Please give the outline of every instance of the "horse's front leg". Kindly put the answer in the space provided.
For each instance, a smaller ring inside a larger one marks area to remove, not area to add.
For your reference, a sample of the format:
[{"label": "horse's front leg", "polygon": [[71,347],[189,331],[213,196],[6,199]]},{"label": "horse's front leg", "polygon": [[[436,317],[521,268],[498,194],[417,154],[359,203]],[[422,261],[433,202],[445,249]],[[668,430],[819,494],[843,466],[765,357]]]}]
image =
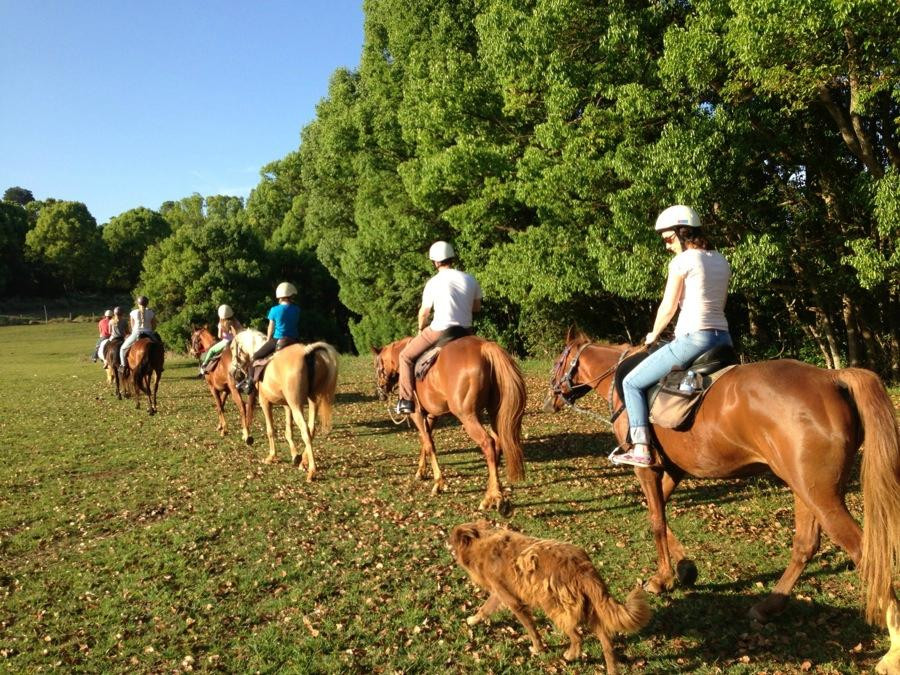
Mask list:
[{"label": "horse's front leg", "polygon": [[648,503],[650,522],[658,557],[658,572],[646,582],[645,587],[649,592],[658,593],[671,589],[674,585],[675,578],[668,545],[668,532],[665,513],[665,501],[663,494],[661,472],[650,468],[636,468],[635,472]]},{"label": "horse's front leg", "polygon": [[479,507],[482,510],[501,507],[503,500],[497,468],[498,452],[497,447],[491,435],[487,432],[475,413],[469,413],[458,416],[470,438],[478,444],[482,451],[487,465],[488,473],[488,481],[485,495]]},{"label": "horse's front leg", "polygon": [[220,434],[221,436],[225,436],[226,430],[226,421],[224,411],[224,404],[226,396],[226,392],[221,392],[217,390],[215,386],[211,381],[207,380],[208,387],[213,398],[218,418],[218,423],[216,429]]},{"label": "horse's front leg", "polygon": [[423,480],[427,479],[426,461],[430,460],[432,472],[433,485],[431,493],[433,496],[446,489],[446,485],[439,465],[433,440],[433,428],[435,417],[428,415],[417,409],[412,415],[413,421],[419,433],[420,445],[419,465],[416,474],[416,479]]},{"label": "horse's front leg", "polygon": [[236,401],[240,401],[239,404],[243,412],[242,419],[242,438],[247,445],[252,445],[254,440],[250,432],[252,425],[253,415],[257,394],[254,392],[248,395],[246,403],[242,400],[235,387],[232,384],[233,396],[236,396]]},{"label": "horse's front leg", "polygon": [[[687,586],[692,586],[696,581],[699,572],[694,562],[687,558],[682,544],[667,523],[666,535],[669,552],[679,582]],[[676,468],[670,468],[665,471],[662,481],[663,504],[667,504],[672,494],[684,476],[684,472]]]}]

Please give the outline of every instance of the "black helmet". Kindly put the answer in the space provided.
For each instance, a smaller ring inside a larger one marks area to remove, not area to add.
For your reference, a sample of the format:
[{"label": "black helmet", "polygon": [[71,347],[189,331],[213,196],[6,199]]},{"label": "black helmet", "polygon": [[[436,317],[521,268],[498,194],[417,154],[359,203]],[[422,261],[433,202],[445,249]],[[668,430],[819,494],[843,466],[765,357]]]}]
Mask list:
[{"label": "black helmet", "polygon": [[147,306],[149,302],[149,300],[146,296],[142,295],[137,298],[137,304],[141,306]]},{"label": "black helmet", "polygon": [[122,314],[122,310],[120,306],[116,306],[113,310],[113,314],[116,315],[120,315]]}]

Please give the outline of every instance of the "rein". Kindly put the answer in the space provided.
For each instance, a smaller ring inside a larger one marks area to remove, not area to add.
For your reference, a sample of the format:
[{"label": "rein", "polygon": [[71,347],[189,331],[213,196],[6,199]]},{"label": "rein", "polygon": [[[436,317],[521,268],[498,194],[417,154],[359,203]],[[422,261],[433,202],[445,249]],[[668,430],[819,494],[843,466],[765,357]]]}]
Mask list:
[{"label": "rein", "polygon": [[[591,391],[596,384],[615,371],[628,354],[629,350],[623,351],[616,363],[608,368],[601,374],[584,383],[574,383],[574,376],[577,371],[580,358],[584,350],[593,343],[585,342],[578,350],[570,361],[568,369],[556,386],[551,378],[551,390],[554,395],[558,395],[569,408],[579,413],[601,422],[612,428],[614,421],[619,416],[620,411],[615,412],[610,419],[591,410],[578,406],[576,401]],[[614,383],[611,381],[609,395],[609,409],[612,410],[612,394]],[[561,362],[565,360],[570,347],[567,347],[560,359]],[[558,370],[557,366],[554,370]]]}]

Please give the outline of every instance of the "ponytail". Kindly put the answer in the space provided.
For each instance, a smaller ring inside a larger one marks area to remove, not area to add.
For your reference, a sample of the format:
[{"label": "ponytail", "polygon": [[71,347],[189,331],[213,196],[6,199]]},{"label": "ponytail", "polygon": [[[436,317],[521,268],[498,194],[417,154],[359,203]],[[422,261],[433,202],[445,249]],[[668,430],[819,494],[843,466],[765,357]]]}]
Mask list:
[{"label": "ponytail", "polygon": [[146,308],[142,305],[138,305],[138,309],[140,320],[139,322],[141,327],[144,327],[145,317],[145,310]]}]

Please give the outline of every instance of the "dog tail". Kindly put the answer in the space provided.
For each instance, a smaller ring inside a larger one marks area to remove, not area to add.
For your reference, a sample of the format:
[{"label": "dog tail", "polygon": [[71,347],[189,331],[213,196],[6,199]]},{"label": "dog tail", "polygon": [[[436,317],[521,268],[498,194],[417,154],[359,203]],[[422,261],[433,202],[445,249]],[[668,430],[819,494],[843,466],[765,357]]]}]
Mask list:
[{"label": "dog tail", "polygon": [[597,618],[607,633],[631,633],[636,632],[648,624],[652,616],[652,611],[647,599],[647,595],[639,586],[631,591],[624,603],[617,602],[609,593],[604,583],[595,575],[590,576],[583,590],[589,599]]}]

